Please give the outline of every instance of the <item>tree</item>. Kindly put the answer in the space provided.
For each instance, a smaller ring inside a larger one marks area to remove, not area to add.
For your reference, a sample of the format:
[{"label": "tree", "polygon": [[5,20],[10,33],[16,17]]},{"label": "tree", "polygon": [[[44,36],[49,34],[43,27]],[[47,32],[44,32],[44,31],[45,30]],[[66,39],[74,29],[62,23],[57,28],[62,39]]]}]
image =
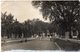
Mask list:
[{"label": "tree", "polygon": [[13,32],[11,33],[13,33],[15,38],[21,38],[22,34],[22,24],[18,21],[16,20],[18,19],[14,20],[13,27]]},{"label": "tree", "polygon": [[13,17],[15,17],[11,14],[8,15],[6,14],[7,12],[3,13],[1,15],[1,21],[2,33],[2,37],[3,35],[3,34],[9,38],[11,37],[12,29]]},{"label": "tree", "polygon": [[14,16],[10,13],[11,14],[7,15],[6,19],[6,23],[5,26],[6,24],[7,34],[8,38],[11,38],[12,33],[12,29],[13,19]]},{"label": "tree", "polygon": [[68,32],[66,31],[70,32],[69,36],[70,35],[69,37],[71,38],[71,31],[72,29],[71,28],[75,26],[75,20],[79,20],[77,19],[80,18],[79,16],[80,16],[79,12],[80,14],[79,10],[80,12],[80,2],[78,1],[32,1],[32,5],[36,7],[37,8],[41,7],[40,8],[40,12],[41,11],[44,19],[50,19],[51,22],[54,22],[55,20],[56,24],[60,25],[59,26],[58,30],[60,28],[61,31],[65,30],[63,31]]},{"label": "tree", "polygon": [[32,35],[32,23],[31,25],[32,21],[28,19],[27,21],[24,21],[23,26],[23,31],[22,31],[24,35],[24,38],[29,37],[33,36]]},{"label": "tree", "polygon": [[2,37],[6,36],[6,27],[5,29],[6,25],[5,27],[6,19],[7,14],[6,16],[6,14],[7,12],[3,13],[1,13],[1,27],[2,31],[1,29],[1,35]]},{"label": "tree", "polygon": [[33,33],[38,35],[41,36],[43,32],[44,33],[47,35],[48,25],[49,24],[38,19],[33,19],[32,22],[33,29]]}]

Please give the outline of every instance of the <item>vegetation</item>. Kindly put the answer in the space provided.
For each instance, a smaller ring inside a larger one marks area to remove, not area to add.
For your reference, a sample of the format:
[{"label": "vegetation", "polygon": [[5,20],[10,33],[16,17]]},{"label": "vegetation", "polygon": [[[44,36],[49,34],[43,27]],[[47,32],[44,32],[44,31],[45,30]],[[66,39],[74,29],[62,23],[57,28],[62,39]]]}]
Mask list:
[{"label": "vegetation", "polygon": [[71,31],[75,31],[74,30],[76,31],[77,29],[79,34],[80,32],[79,33],[80,29],[80,27],[79,29],[80,23],[79,25],[80,19],[79,21],[80,17],[80,2],[78,1],[44,1],[46,2],[42,1],[32,1],[32,5],[36,7],[37,8],[39,8],[42,13],[44,19],[48,19],[52,22],[54,29],[51,30],[55,30],[56,33],[60,35],[65,35],[65,32],[69,32],[69,37],[72,38],[71,33]]},{"label": "vegetation", "polygon": [[5,36],[8,38],[14,38],[12,37],[17,38],[22,38],[23,35],[23,38],[34,36],[35,34],[41,36],[43,32],[44,33],[47,34],[48,27],[48,23],[42,21],[38,19],[29,20],[25,21],[22,23],[21,24],[18,20],[17,22],[17,18],[16,20],[12,19],[15,17],[11,14],[8,15],[6,14],[7,12],[3,13],[1,13],[1,25],[2,29],[0,30],[2,30],[1,34],[2,32],[2,37],[6,37]]},{"label": "vegetation", "polygon": [[36,7],[37,8],[39,8],[42,13],[43,17],[43,18],[47,20],[48,18],[51,22],[50,23],[44,22],[38,19],[29,20],[28,18],[28,20],[23,22],[24,23],[19,23],[21,22],[17,21],[17,19],[15,20],[13,15],[11,13],[7,15],[6,13],[8,12],[2,13],[1,14],[1,24],[2,30],[1,34],[2,32],[2,37],[6,36],[8,38],[14,37],[15,38],[22,38],[22,37],[24,38],[33,36],[38,35],[38,36],[42,36],[43,32],[45,35],[46,36],[47,36],[49,32],[49,35],[53,36],[53,32],[60,36],[61,38],[61,36],[65,37],[65,33],[68,32],[69,32],[69,38],[72,38],[71,33],[72,32],[74,33],[77,34],[77,33],[75,33],[76,31],[78,32],[78,38],[80,39],[80,11],[79,13],[80,9],[80,2],[78,1],[63,1],[65,2],[61,1],[44,1],[46,2],[42,1],[32,1],[32,5]]}]

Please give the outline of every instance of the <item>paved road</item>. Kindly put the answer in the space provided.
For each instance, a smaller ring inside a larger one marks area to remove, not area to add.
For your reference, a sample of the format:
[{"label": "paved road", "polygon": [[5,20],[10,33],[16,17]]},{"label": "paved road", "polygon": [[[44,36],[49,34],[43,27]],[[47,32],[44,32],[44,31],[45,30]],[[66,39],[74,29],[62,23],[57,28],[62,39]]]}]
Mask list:
[{"label": "paved road", "polygon": [[2,50],[6,51],[7,50],[14,50],[18,49],[25,50],[58,50],[58,48],[54,42],[49,40],[49,39],[44,38],[40,40],[38,39],[26,42],[20,43],[16,43],[2,46]]}]

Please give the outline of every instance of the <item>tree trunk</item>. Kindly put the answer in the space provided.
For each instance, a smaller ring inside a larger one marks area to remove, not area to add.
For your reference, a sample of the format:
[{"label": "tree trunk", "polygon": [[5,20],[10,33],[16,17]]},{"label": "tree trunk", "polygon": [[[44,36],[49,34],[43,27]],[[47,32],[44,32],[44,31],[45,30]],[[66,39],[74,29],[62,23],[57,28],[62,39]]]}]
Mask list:
[{"label": "tree trunk", "polygon": [[80,38],[80,32],[77,33],[79,33],[77,37],[79,40]]},{"label": "tree trunk", "polygon": [[69,31],[69,38],[71,39],[72,38],[71,31]]}]

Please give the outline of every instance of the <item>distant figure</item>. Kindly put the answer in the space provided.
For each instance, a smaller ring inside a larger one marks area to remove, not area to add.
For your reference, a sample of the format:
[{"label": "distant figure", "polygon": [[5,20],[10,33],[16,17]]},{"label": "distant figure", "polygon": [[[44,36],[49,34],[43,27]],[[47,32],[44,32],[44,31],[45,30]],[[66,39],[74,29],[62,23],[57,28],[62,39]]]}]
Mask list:
[{"label": "distant figure", "polygon": [[40,37],[40,41],[42,38],[43,37]]},{"label": "distant figure", "polygon": [[36,39],[37,38],[40,36],[36,35]]},{"label": "distant figure", "polygon": [[52,38],[52,36],[49,37]]}]

